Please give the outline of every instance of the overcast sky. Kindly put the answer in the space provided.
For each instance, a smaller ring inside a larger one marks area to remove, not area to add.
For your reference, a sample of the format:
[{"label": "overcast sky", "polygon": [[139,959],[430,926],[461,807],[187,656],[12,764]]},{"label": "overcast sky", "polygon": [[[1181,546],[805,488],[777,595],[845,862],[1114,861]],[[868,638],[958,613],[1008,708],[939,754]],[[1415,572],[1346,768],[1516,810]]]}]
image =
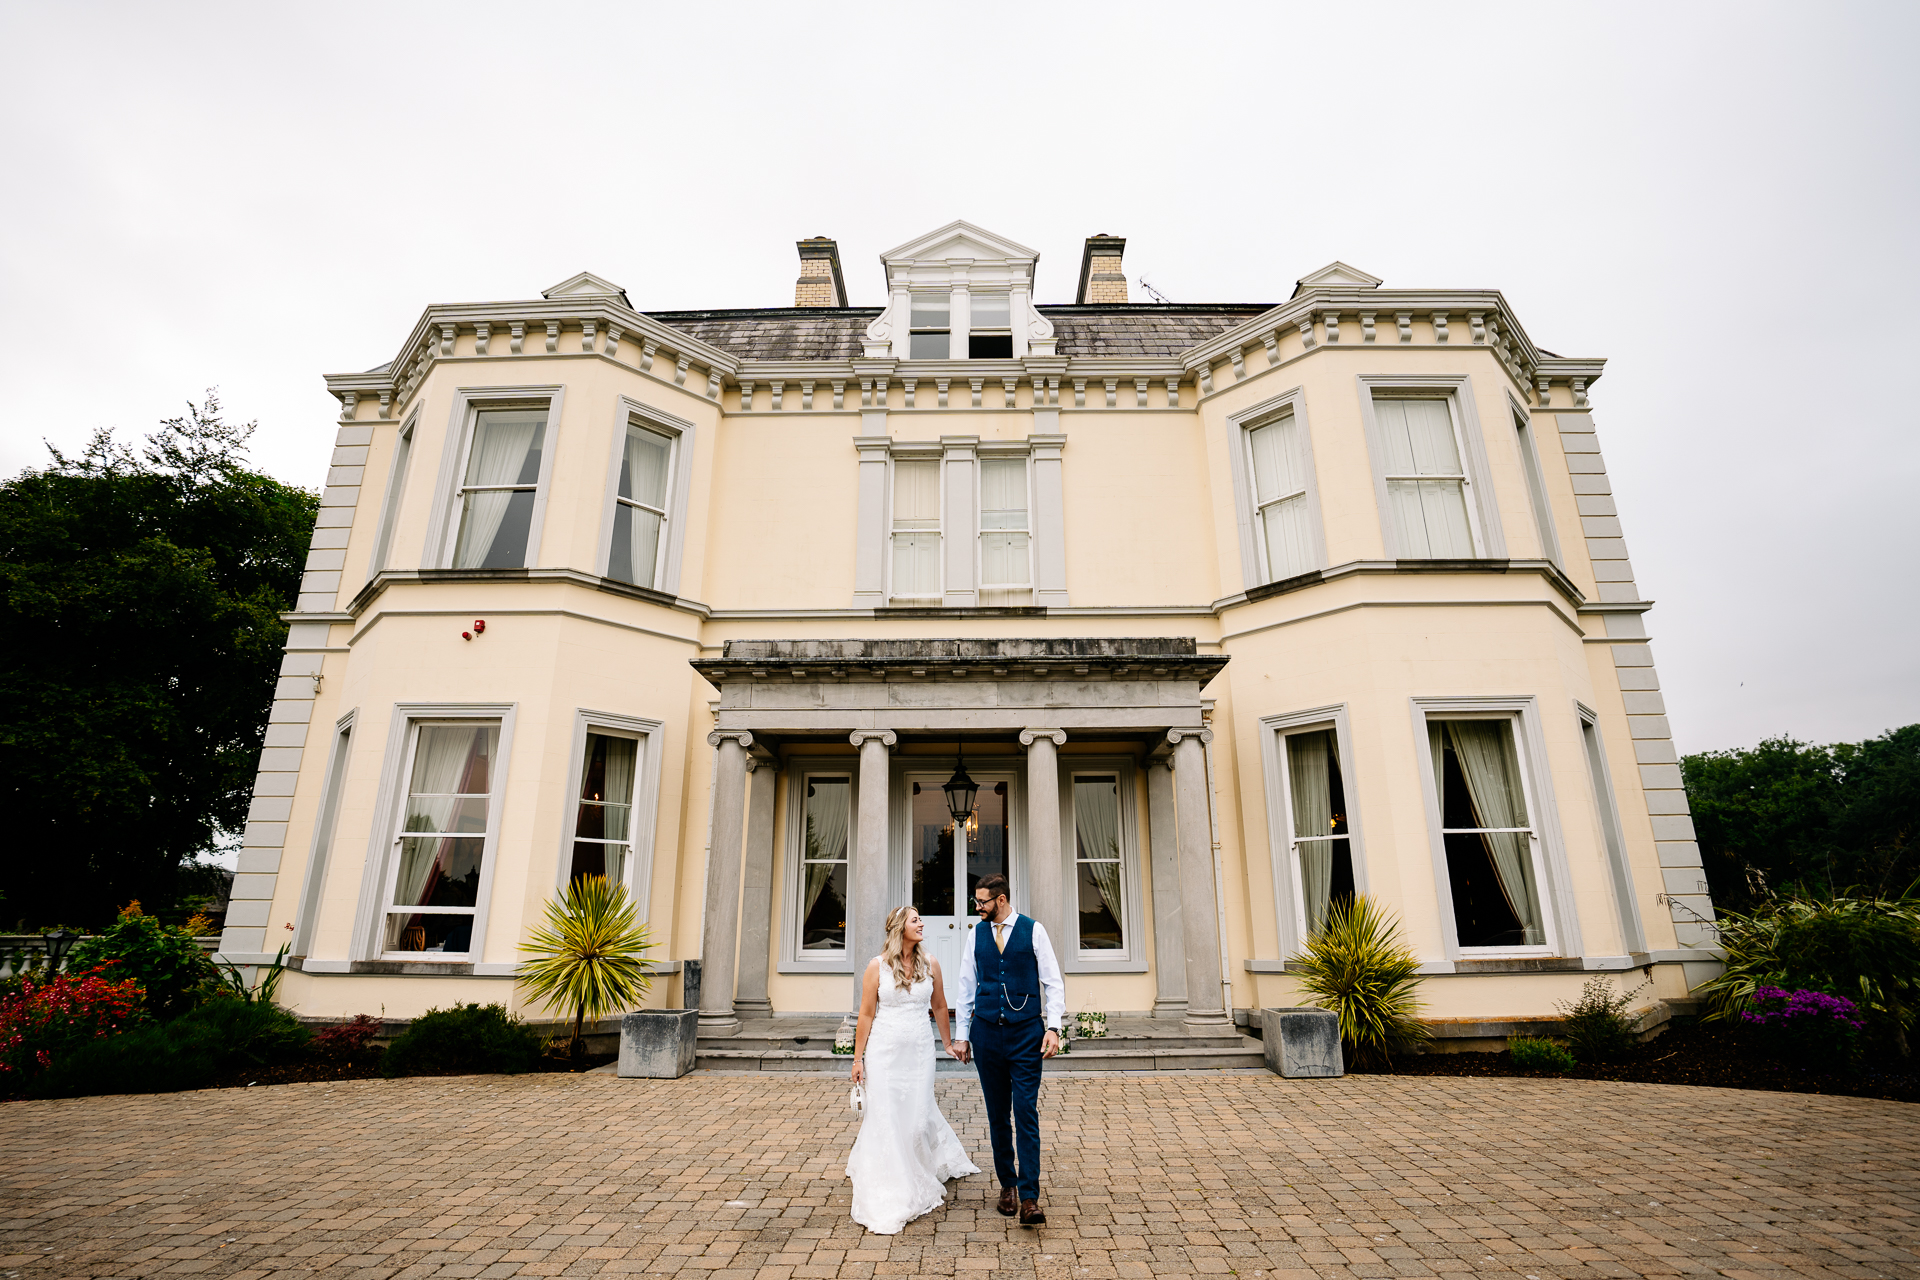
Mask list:
[{"label": "overcast sky", "polygon": [[361,5],[6,4],[0,22],[10,68],[0,87],[0,291],[9,333],[0,347],[0,472],[11,474],[106,424],[132,440],[214,385],[234,418],[259,420],[255,463],[289,482],[320,484],[338,410],[320,378],[390,360],[427,303],[526,298],[584,268],[623,284],[639,309],[790,305],[798,237],[837,237],[853,303],[884,301],[878,253],[957,217],[1041,249],[1038,301],[1071,301],[1082,239],[1097,231],[1128,237],[1127,268],[1176,302],[1281,302],[1299,276],[1337,257],[1403,287],[1499,287],[1538,346],[1611,362],[1593,400],[1660,666],[1681,751],[1747,746],[1781,732],[1814,741],[1856,740],[1920,718],[1920,510],[1914,346],[1918,333],[1916,5],[1044,5]]}]

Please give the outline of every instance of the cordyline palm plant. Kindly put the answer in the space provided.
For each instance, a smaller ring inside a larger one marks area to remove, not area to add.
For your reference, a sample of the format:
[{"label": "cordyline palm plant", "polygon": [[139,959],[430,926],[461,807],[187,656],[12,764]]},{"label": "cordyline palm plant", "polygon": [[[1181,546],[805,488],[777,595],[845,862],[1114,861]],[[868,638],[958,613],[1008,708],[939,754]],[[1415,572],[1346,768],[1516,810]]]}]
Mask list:
[{"label": "cordyline palm plant", "polygon": [[1364,894],[1331,903],[1323,923],[1292,962],[1299,967],[1299,985],[1313,1004],[1337,1012],[1342,1039],[1354,1048],[1356,1058],[1384,1060],[1391,1067],[1391,1051],[1396,1045],[1413,1046],[1429,1039],[1428,1029],[1416,1018],[1419,961],[1399,936],[1397,922]]},{"label": "cordyline palm plant", "polygon": [[597,875],[574,878],[559,899],[547,902],[545,921],[520,948],[532,958],[523,961],[516,974],[517,985],[548,1008],[572,1011],[574,1017],[569,1053],[577,1061],[582,1052],[582,1023],[637,1005],[651,987],[644,952],[653,946],[647,925],[637,920],[637,909],[624,888]]}]

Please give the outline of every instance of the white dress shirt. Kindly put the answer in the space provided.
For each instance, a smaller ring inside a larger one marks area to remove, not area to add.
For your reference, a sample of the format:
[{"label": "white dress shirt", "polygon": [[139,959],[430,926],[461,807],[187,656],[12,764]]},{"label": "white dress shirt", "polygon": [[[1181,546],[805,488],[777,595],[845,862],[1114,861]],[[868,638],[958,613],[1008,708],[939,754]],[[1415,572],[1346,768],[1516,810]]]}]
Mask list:
[{"label": "white dress shirt", "polygon": [[[1043,925],[1033,921],[1032,940],[1043,995],[1043,1019],[1047,1028],[1056,1032],[1060,1030],[1064,1015],[1064,986],[1060,966]],[[975,952],[978,941],[971,936],[962,951],[962,961],[957,991],[955,1040],[968,1041],[977,991]],[[1008,938],[1020,915],[1011,912],[1003,922],[979,921],[974,929],[1002,930]]]}]

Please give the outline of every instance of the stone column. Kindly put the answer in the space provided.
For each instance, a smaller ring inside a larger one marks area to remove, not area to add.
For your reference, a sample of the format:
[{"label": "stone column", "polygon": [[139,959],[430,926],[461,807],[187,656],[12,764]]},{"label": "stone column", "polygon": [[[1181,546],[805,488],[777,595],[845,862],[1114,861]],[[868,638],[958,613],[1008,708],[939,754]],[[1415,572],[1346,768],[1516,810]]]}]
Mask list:
[{"label": "stone column", "polygon": [[742,920],[739,969],[734,1005],[736,1016],[765,1017],[772,1013],[768,993],[768,959],[770,952],[773,858],[775,833],[774,816],[777,761],[770,756],[755,755],[748,760],[749,780],[741,910]]},{"label": "stone column", "polygon": [[1217,1031],[1233,1027],[1223,1000],[1212,852],[1212,838],[1204,746],[1212,737],[1208,729],[1173,729],[1166,737],[1174,749],[1173,763],[1182,925],[1188,1007],[1185,1025],[1196,1030]]},{"label": "stone column", "polygon": [[889,753],[897,743],[897,736],[892,730],[855,730],[849,739],[859,750],[859,793],[856,828],[856,844],[852,859],[849,932],[849,957],[853,964],[853,1011],[857,1013],[865,962],[879,954],[884,942],[884,925],[889,906]]},{"label": "stone column", "polygon": [[1148,821],[1153,910],[1154,958],[1156,997],[1153,1012],[1156,1017],[1184,1018],[1188,1011],[1185,934],[1182,913],[1179,852],[1174,801],[1174,784],[1170,752],[1162,750],[1150,756],[1147,763]]},{"label": "stone column", "polygon": [[719,730],[708,735],[708,743],[716,748],[702,938],[699,1033],[708,1036],[737,1034],[740,1027],[734,1012],[734,980],[739,927],[739,895],[745,810],[745,785],[751,733]]},{"label": "stone column", "polygon": [[1062,964],[1067,961],[1068,936],[1064,927],[1066,896],[1061,831],[1057,749],[1067,738],[1063,729],[1022,729],[1018,739],[1028,753],[1027,794],[1027,898],[1030,915],[1044,926]]}]

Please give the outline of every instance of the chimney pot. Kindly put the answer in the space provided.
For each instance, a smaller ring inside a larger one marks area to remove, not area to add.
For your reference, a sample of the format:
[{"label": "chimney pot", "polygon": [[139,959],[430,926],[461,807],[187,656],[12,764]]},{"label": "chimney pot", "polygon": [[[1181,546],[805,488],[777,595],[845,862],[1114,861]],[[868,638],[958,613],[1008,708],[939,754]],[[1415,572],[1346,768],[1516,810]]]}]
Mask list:
[{"label": "chimney pot", "polygon": [[823,236],[796,241],[801,264],[800,275],[795,283],[794,307],[844,307],[848,305],[836,241]]},{"label": "chimney pot", "polygon": [[1122,263],[1126,239],[1101,233],[1087,238],[1084,248],[1076,303],[1125,303],[1129,301],[1127,282]]}]

